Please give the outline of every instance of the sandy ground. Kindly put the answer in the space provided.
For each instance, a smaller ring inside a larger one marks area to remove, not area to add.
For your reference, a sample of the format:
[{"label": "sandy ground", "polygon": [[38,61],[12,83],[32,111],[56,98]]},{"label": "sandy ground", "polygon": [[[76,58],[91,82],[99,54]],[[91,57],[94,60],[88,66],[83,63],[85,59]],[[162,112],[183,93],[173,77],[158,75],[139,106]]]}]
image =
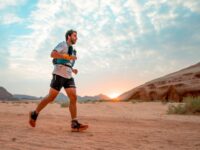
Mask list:
[{"label": "sandy ground", "polygon": [[108,102],[91,104],[78,104],[78,113],[81,122],[89,124],[90,128],[86,131],[81,133],[75,133],[70,131],[70,117],[68,108],[61,108],[59,104],[50,104],[41,112],[37,122],[37,128],[31,128],[28,124],[28,112],[36,107],[36,103],[4,103],[0,102],[0,150],[60,150],[140,150],[186,150],[184,149],[193,150],[200,150],[200,116],[167,115],[166,112],[169,104],[164,104],[157,102],[132,103],[124,102],[118,102],[114,103]]}]

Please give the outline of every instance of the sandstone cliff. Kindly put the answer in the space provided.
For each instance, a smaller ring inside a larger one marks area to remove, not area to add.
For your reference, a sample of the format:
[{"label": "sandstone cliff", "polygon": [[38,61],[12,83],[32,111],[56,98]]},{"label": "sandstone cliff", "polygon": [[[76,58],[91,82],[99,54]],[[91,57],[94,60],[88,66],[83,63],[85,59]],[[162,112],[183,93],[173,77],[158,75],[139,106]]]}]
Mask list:
[{"label": "sandstone cliff", "polygon": [[134,99],[150,101],[159,100],[168,101],[170,100],[180,102],[183,100],[183,97],[192,96],[200,96],[200,63],[198,63],[194,65],[181,70],[162,77],[151,81],[146,83],[127,92],[126,92],[118,97],[121,100],[127,100]]}]

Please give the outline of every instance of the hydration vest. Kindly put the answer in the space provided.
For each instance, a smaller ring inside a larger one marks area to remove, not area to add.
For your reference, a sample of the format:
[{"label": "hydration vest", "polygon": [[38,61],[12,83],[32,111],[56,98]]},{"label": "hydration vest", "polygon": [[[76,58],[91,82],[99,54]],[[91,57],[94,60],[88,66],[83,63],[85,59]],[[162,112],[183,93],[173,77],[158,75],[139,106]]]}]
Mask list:
[{"label": "hydration vest", "polygon": [[[54,65],[59,64],[72,68],[74,66],[75,62],[75,60],[70,60],[62,59],[54,58],[52,61]],[[72,46],[69,46],[68,51],[68,55],[71,56],[72,55],[76,56],[76,51],[75,49],[74,51]]]}]

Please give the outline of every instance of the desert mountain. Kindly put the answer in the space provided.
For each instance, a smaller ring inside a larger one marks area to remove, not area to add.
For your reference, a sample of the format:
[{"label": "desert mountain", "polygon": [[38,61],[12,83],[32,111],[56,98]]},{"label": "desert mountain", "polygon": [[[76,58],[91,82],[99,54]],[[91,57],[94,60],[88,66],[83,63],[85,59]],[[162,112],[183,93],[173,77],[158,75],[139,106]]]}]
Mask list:
[{"label": "desert mountain", "polygon": [[148,82],[129,91],[124,93],[118,97],[121,100],[129,100],[134,99],[151,101],[158,100],[168,101],[171,100],[179,102],[183,101],[183,97],[192,96],[200,96],[200,62],[196,64],[176,72],[167,75],[157,79]]},{"label": "desert mountain", "polygon": [[[84,97],[80,96],[77,96],[78,101],[81,102],[88,101],[93,100],[91,101],[100,100],[109,100],[110,98],[108,96],[101,94],[94,96],[82,96]],[[58,93],[60,94],[56,97],[56,101],[58,102],[62,102],[67,100],[68,102],[69,98],[64,94],[62,93]]]},{"label": "desert mountain", "polygon": [[81,101],[82,99],[82,101],[89,100],[107,100],[111,99],[107,96],[103,94],[98,94],[100,95],[91,96],[87,96],[79,97],[77,98]]},{"label": "desert mountain", "polygon": [[18,99],[21,100],[37,100],[41,99],[41,97],[37,97],[28,95],[18,94],[14,94],[13,96]]},{"label": "desert mountain", "polygon": [[3,87],[0,87],[0,100],[16,100],[16,98],[14,98],[14,96],[10,93]]},{"label": "desert mountain", "polygon": [[[9,92],[3,87],[0,87],[0,100],[40,100],[44,97],[39,97],[27,95],[21,94],[15,94],[13,95]],[[81,102],[93,100],[95,101],[96,100],[109,100],[110,98],[108,96],[101,94],[94,96],[86,96],[80,97],[82,96],[77,96],[78,101]],[[60,92],[56,98],[55,101],[60,102],[68,101],[69,99],[66,95],[61,92]]]}]

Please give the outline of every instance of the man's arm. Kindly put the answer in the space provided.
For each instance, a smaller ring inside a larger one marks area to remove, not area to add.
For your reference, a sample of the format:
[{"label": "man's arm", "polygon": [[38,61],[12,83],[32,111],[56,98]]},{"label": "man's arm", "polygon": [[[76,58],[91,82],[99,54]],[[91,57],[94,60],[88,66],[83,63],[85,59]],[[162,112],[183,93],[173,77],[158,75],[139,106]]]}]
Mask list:
[{"label": "man's arm", "polygon": [[78,58],[75,56],[71,56],[73,55],[69,56],[68,54],[60,54],[57,50],[53,50],[51,53],[51,57],[53,58],[62,59],[72,60],[76,60]]}]

